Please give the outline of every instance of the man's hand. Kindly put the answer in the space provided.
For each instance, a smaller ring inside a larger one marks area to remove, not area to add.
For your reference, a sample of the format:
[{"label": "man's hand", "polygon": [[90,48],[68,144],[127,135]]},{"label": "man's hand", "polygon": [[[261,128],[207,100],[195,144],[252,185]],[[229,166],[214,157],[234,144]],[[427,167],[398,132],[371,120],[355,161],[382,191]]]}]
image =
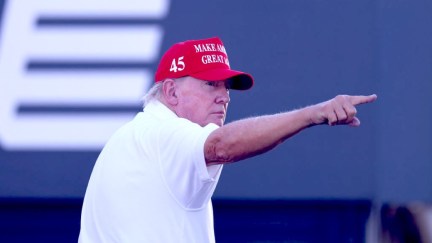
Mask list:
[{"label": "man's hand", "polygon": [[373,94],[368,96],[361,96],[339,95],[332,99],[318,104],[310,107],[311,109],[310,117],[312,124],[318,125],[319,124],[324,124],[326,123],[331,126],[336,125],[341,125],[360,126],[360,120],[356,117],[357,111],[356,106],[359,105],[369,103],[374,101],[377,99],[377,95]]}]

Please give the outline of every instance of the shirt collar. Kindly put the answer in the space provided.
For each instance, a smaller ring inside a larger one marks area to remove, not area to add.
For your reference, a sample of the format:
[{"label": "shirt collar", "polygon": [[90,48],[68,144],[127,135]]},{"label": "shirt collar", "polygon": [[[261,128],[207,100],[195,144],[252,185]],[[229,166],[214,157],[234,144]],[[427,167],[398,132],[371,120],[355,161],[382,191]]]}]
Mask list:
[{"label": "shirt collar", "polygon": [[178,118],[178,116],[171,110],[165,105],[161,102],[157,100],[153,100],[145,106],[143,111],[146,113],[148,112],[149,113],[158,118],[163,119],[174,118]]}]

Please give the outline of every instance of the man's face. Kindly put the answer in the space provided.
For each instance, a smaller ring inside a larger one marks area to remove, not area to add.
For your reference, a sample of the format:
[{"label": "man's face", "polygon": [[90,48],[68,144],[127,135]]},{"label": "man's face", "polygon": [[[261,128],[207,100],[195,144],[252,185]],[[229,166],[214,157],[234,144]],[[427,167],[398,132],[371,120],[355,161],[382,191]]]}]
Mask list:
[{"label": "man's face", "polygon": [[179,117],[185,118],[202,126],[205,126],[210,123],[213,123],[219,126],[223,125],[225,120],[228,104],[230,100],[229,93],[225,81],[204,81],[188,76],[177,83],[177,91],[178,104],[176,108],[176,112]]}]

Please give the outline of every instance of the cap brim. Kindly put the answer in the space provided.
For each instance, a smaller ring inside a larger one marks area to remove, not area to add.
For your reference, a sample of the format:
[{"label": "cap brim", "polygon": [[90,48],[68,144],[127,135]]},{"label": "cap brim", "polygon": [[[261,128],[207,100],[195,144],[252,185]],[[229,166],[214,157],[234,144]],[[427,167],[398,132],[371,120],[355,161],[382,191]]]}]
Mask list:
[{"label": "cap brim", "polygon": [[253,77],[249,74],[242,72],[234,70],[226,69],[212,69],[189,75],[193,77],[202,80],[214,81],[229,80],[229,89],[240,90],[245,90],[249,89],[253,86],[254,82]]}]

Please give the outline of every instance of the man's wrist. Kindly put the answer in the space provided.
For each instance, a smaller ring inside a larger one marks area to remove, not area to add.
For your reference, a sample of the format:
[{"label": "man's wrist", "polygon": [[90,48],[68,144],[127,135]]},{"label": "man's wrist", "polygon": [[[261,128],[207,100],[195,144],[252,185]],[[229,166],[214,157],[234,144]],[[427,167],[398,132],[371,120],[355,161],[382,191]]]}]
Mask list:
[{"label": "man's wrist", "polygon": [[310,105],[312,106],[308,106],[300,110],[300,111],[302,114],[303,119],[306,123],[306,127],[310,127],[321,124],[317,121],[317,106],[315,105]]},{"label": "man's wrist", "polygon": [[305,119],[306,119],[308,123],[308,127],[310,127],[323,124],[324,122],[325,124],[325,119],[324,121],[321,114],[320,116],[320,105],[318,104],[314,104],[316,105],[311,105],[307,107],[304,108],[305,115]]}]

